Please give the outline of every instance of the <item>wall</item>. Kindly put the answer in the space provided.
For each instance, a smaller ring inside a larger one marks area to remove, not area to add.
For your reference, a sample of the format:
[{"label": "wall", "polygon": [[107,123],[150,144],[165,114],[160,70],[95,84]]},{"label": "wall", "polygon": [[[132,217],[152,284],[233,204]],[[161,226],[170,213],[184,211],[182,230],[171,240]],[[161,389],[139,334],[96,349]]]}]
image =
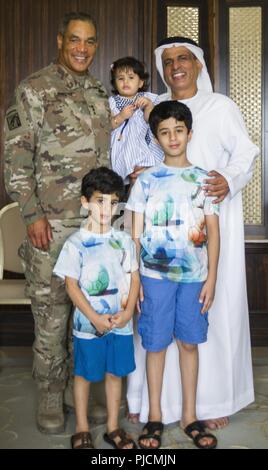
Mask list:
[{"label": "wall", "polygon": [[268,346],[268,291],[267,287],[268,271],[268,243],[254,242],[246,242],[246,260],[247,282],[247,288],[248,296],[251,337],[253,345],[258,346]]}]

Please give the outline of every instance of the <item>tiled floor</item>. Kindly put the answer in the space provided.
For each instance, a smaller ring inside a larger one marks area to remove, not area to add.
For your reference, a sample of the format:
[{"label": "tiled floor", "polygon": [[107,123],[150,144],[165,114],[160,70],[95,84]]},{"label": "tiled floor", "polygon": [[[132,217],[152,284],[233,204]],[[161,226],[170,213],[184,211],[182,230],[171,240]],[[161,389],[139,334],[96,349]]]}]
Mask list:
[{"label": "tiled floor", "polygon": [[[66,430],[64,434],[51,436],[44,435],[37,431],[35,424],[35,385],[31,377],[31,350],[27,348],[1,348],[0,353],[1,368],[0,373],[0,449],[64,449],[70,447],[70,437],[74,430],[74,415],[70,414],[67,418]],[[256,402],[232,417],[228,427],[216,432],[219,442],[218,449],[240,448],[268,449],[268,348],[255,348],[253,351],[255,384]],[[170,449],[187,449],[194,448],[192,444],[182,432],[177,423],[166,426],[163,441],[163,448]],[[93,425],[92,430],[95,447],[99,449],[104,449],[109,447],[103,440],[104,425]],[[142,424],[132,425],[123,417],[121,425],[136,438],[142,428]]]}]

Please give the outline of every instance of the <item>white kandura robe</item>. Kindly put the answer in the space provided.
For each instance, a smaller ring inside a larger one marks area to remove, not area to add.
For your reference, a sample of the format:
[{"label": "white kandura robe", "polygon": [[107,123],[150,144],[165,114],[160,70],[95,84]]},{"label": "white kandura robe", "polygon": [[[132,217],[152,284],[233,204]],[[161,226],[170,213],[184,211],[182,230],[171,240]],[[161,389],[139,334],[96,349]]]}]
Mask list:
[{"label": "white kandura robe", "polygon": [[[224,95],[199,91],[194,97],[183,101],[191,109],[193,116],[193,136],[188,148],[188,158],[193,164],[208,170],[216,170],[226,178],[229,184],[230,193],[220,205],[220,224],[221,244],[215,300],[209,314],[208,342],[199,346],[199,377],[197,393],[197,415],[199,419],[216,418],[230,415],[254,401],[254,396],[250,339],[245,271],[244,231],[241,189],[248,183],[252,176],[255,158],[259,152],[258,148],[250,141],[241,113],[233,101]],[[181,419],[181,386],[177,345],[173,342],[167,351],[161,402],[164,423],[167,424]],[[130,413],[140,413],[140,420],[145,423],[148,418],[148,394],[145,367],[145,352],[141,346],[140,339],[136,333],[136,371],[129,376],[127,397]],[[160,96],[161,101],[170,99],[168,93]]]}]

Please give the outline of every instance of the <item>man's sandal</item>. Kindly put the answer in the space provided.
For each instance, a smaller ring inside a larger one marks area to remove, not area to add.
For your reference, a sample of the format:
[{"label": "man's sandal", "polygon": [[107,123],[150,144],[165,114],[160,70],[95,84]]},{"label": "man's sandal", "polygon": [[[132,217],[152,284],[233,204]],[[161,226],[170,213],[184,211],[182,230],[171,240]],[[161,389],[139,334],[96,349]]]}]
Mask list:
[{"label": "man's sandal", "polygon": [[[161,447],[161,436],[163,432],[164,428],[164,426],[162,422],[152,421],[148,421],[144,427],[143,426],[143,431],[147,431],[147,433],[139,436],[138,441],[140,448],[145,449],[157,449]],[[159,444],[155,447],[150,446],[152,445],[146,446],[140,442],[141,441],[146,439],[147,440],[152,439],[156,440]]]},{"label": "man's sandal", "polygon": [[88,432],[81,432],[74,434],[71,438],[71,443],[72,449],[94,449],[94,446],[93,446],[91,434]]},{"label": "man's sandal", "polygon": [[[217,444],[217,439],[213,434],[209,433],[206,432],[205,427],[203,423],[199,421],[197,421],[190,423],[184,430],[185,434],[192,439],[192,440],[196,446],[197,447],[201,449],[212,449],[216,448]],[[201,442],[200,442],[203,438],[208,438],[213,440],[210,444],[201,444]],[[193,433],[197,432],[197,434]]]},{"label": "man's sandal", "polygon": [[[103,439],[114,448],[117,449],[124,449],[126,445],[131,444],[133,446],[129,449],[126,448],[126,450],[137,449],[137,445],[131,437],[131,436],[126,433],[125,430],[121,429],[117,429],[109,433],[105,433],[103,436]],[[121,438],[119,442],[116,442],[115,439],[117,437]]]}]

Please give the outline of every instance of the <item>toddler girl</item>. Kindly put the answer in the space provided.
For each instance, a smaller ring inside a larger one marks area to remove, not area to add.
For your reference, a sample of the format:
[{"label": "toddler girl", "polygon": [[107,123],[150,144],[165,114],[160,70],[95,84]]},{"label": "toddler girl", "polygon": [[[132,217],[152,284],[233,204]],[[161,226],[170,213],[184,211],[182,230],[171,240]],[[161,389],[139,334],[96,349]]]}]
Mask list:
[{"label": "toddler girl", "polygon": [[157,95],[146,91],[148,87],[148,81],[149,75],[145,72],[143,64],[133,57],[125,57],[114,62],[111,67],[111,80],[113,96],[109,98],[109,102],[112,115],[111,160],[113,170],[116,172],[127,182],[126,178],[133,173],[138,171],[146,167],[154,166],[163,159],[163,153],[159,145],[155,142],[147,124],[150,113],[157,101]]}]

